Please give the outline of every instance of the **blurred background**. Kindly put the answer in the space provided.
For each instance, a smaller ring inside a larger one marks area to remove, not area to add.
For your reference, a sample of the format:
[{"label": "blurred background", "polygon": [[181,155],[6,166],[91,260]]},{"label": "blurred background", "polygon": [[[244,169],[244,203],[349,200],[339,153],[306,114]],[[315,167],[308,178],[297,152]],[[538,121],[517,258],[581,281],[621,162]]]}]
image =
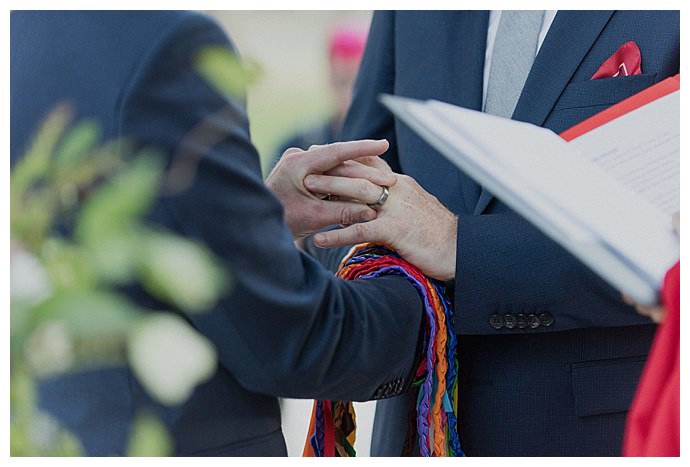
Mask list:
[{"label": "blurred background", "polygon": [[204,11],[222,25],[234,42],[242,57],[257,64],[261,71],[259,78],[249,89],[248,108],[253,142],[260,152],[265,175],[270,162],[283,143],[297,133],[310,129],[328,120],[335,110],[336,104],[331,85],[329,70],[330,45],[333,34],[343,30],[368,32],[372,11]]},{"label": "blurred background", "polygon": [[[309,138],[323,135],[314,131],[330,121],[337,112],[339,88],[347,84],[347,78],[352,70],[347,64],[335,71],[343,76],[334,83],[331,71],[334,57],[346,61],[357,56],[358,37],[366,38],[372,11],[204,11],[223,26],[243,58],[258,65],[260,72],[259,79],[248,89],[248,109],[252,139],[260,154],[264,176],[270,170],[276,156],[286,143],[294,142],[294,136],[307,132]],[[283,428],[290,456],[301,456],[312,408],[312,400],[282,400]],[[375,402],[355,404],[358,425],[356,447],[358,456],[368,456]],[[312,141],[316,144],[328,141]]]}]

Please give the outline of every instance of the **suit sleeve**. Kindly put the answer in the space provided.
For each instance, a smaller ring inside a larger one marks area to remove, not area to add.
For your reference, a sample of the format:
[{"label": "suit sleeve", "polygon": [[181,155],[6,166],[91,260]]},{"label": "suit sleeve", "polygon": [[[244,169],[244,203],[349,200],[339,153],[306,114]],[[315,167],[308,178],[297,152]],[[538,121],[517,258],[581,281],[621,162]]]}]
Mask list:
[{"label": "suit sleeve", "polygon": [[422,303],[414,288],[402,276],[347,282],[335,278],[310,257],[295,250],[290,232],[284,223],[281,203],[266,189],[260,175],[258,155],[250,142],[248,124],[243,106],[218,95],[193,69],[192,56],[206,44],[233,48],[221,30],[207,18],[193,15],[168,33],[135,73],[129,91],[123,98],[121,133],[181,158],[195,173],[192,185],[180,194],[160,199],[151,215],[153,221],[187,237],[200,240],[215,253],[232,275],[232,291],[207,313],[188,315],[192,324],[215,344],[221,362],[243,386],[252,391],[279,396],[349,400],[365,400],[374,397],[381,386],[397,388],[390,396],[402,391],[411,373],[422,320]]},{"label": "suit sleeve", "polygon": [[[649,324],[649,320],[638,315],[622,302],[619,294],[563,249],[522,218],[498,202],[492,215],[460,215],[458,224],[456,276],[454,285],[455,327],[458,334],[477,334],[549,332],[580,328]],[[395,137],[396,123],[388,111],[377,102],[379,93],[395,93],[395,56],[402,51],[395,51],[395,13],[378,11],[374,16],[367,46],[356,85],[352,104],[343,131],[344,139],[387,138],[392,142],[386,157],[392,167],[400,168]]]}]

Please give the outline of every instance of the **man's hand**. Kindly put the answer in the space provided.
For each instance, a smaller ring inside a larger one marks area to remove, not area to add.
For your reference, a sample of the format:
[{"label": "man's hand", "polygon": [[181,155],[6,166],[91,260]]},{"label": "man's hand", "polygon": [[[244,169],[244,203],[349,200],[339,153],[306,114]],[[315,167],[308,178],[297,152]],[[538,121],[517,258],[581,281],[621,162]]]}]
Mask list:
[{"label": "man's hand", "polygon": [[[385,245],[395,250],[405,259],[419,268],[427,275],[440,280],[452,280],[455,275],[455,270],[457,227],[457,217],[443,206],[436,198],[427,192],[411,177],[397,174],[398,182],[389,188],[389,196],[385,203],[378,209],[378,217],[373,220],[326,232],[317,233],[314,237],[314,243],[321,247],[333,247],[350,245],[365,242],[373,242]],[[357,181],[331,175],[309,175],[304,181],[306,187],[313,192],[325,192],[344,197],[359,199],[363,202],[374,203],[382,193],[380,187],[373,198],[362,199],[357,196]],[[384,169],[385,162],[380,160],[373,163],[379,168]]]},{"label": "man's hand", "polygon": [[[380,186],[393,186],[397,179],[390,170],[377,165],[375,160],[389,148],[387,140],[362,140],[310,147],[308,151],[292,148],[287,150],[266,180],[266,185],[278,196],[285,208],[285,219],[296,240],[331,225],[347,225],[375,219],[378,213],[366,204],[368,199],[377,200],[381,190]],[[346,177],[356,177],[349,180],[347,189],[339,189],[336,193],[339,197],[329,196],[332,192],[307,189],[304,184],[305,177],[310,174],[320,174],[330,173]],[[367,161],[366,165],[352,162],[357,159]]]},{"label": "man's hand", "polygon": [[[664,320],[666,313],[665,307],[661,305],[655,306],[644,306],[639,304],[626,294],[622,294],[623,301],[629,305],[633,306],[637,312],[641,315],[649,317],[654,322],[658,324]],[[680,212],[675,212],[672,217],[672,224],[676,233],[680,234]]]},{"label": "man's hand", "polygon": [[666,308],[660,305],[656,306],[645,306],[641,305],[633,300],[632,298],[625,294],[623,294],[622,297],[624,302],[634,307],[637,312],[638,313],[643,316],[649,317],[654,323],[658,323],[662,322],[665,316],[666,312]]}]

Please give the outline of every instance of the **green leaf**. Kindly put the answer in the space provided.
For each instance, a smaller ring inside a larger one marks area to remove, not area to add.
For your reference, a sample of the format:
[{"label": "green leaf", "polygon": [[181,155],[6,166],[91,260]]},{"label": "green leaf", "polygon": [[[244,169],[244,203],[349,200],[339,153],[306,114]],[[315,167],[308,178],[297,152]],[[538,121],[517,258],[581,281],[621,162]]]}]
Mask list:
[{"label": "green leaf", "polygon": [[42,456],[61,457],[75,457],[84,456],[85,452],[78,438],[73,434],[67,430],[63,429],[60,429],[55,438],[52,445],[48,451],[42,453]]},{"label": "green leaf", "polygon": [[45,269],[36,257],[27,252],[12,241],[10,260],[10,351],[13,359],[22,349],[30,331],[29,322],[31,310],[43,301],[49,299],[53,293],[53,285]]},{"label": "green leaf", "polygon": [[98,272],[87,250],[77,245],[68,242],[56,237],[52,237],[44,241],[41,248],[41,257],[42,263],[49,276],[54,287],[61,289],[86,289],[95,286],[98,282]]},{"label": "green leaf", "polygon": [[48,175],[54,150],[72,119],[73,113],[70,105],[62,104],[55,108],[42,123],[28,150],[20,161],[16,165],[11,176],[11,192],[13,207],[13,211],[20,206],[26,192],[36,180]]},{"label": "green leaf", "polygon": [[86,243],[97,243],[100,238],[129,228],[142,217],[151,206],[158,191],[161,168],[160,162],[149,154],[138,157],[134,160],[121,172],[91,195],[85,203],[77,225],[77,238]]},{"label": "green leaf", "polygon": [[64,104],[59,106],[44,120],[24,157],[19,160],[11,173],[10,182],[10,210],[11,228],[16,237],[24,243],[27,249],[34,251],[38,244],[42,241],[56,214],[57,197],[55,193],[50,193],[46,188],[46,183],[51,167],[52,156],[55,148],[72,118],[72,111],[70,106]]},{"label": "green leaf", "polygon": [[19,299],[11,298],[10,303],[10,359],[20,358],[19,356],[23,350],[25,343],[30,331],[30,324],[29,320],[31,311],[35,306],[35,304],[24,299]]},{"label": "green leaf", "polygon": [[53,418],[42,412],[38,409],[36,399],[36,387],[35,380],[28,369],[20,362],[12,361],[10,385],[10,453],[11,457],[20,456],[78,456],[83,455],[83,450],[79,441]]},{"label": "green leaf", "polygon": [[22,426],[11,420],[10,427],[10,457],[22,457],[35,456],[36,454],[34,450],[32,450],[27,430]]},{"label": "green leaf", "polygon": [[153,231],[140,235],[143,248],[141,254],[139,267],[142,284],[154,295],[188,312],[203,312],[211,308],[217,300],[231,286],[229,275],[216,261],[211,252],[201,245],[172,235]]},{"label": "green leaf", "polygon": [[55,174],[54,181],[57,191],[63,190],[67,187],[76,191],[85,189],[101,178],[113,173],[116,169],[122,165],[124,158],[132,153],[132,146],[131,142],[123,138],[106,142],[103,145],[92,148],[88,153],[88,157],[81,163],[63,167],[59,172]]},{"label": "green leaf", "polygon": [[51,229],[58,214],[58,199],[56,194],[46,189],[36,190],[24,200],[23,205],[17,210],[12,212],[11,219],[11,226],[12,232],[28,251],[37,252],[49,234]]},{"label": "green leaf", "polygon": [[34,414],[36,410],[36,391],[35,382],[27,368],[22,362],[13,360],[11,363],[12,377],[10,381],[10,402],[12,410],[11,415],[11,420],[19,424],[25,424]]},{"label": "green leaf", "polygon": [[34,415],[36,411],[35,388],[34,382],[27,372],[20,368],[14,365],[12,369],[12,376],[10,380],[10,456],[14,457],[23,456],[30,456],[37,455],[36,450],[32,446],[29,428],[31,423],[31,419]]},{"label": "green leaf", "polygon": [[35,328],[40,322],[55,321],[64,325],[72,338],[84,338],[95,339],[102,338],[125,337],[136,323],[140,315],[138,308],[117,294],[105,291],[95,290],[71,290],[57,294],[32,310],[31,325]]},{"label": "green leaf", "polygon": [[146,413],[142,413],[137,416],[131,433],[127,455],[138,457],[156,457],[169,456],[173,454],[173,440],[163,424],[155,417]]},{"label": "green leaf", "polygon": [[219,92],[229,99],[244,99],[246,95],[246,87],[256,82],[261,74],[260,66],[255,62],[241,59],[224,46],[208,46],[201,49],[196,56],[194,62],[195,70]]},{"label": "green leaf", "polygon": [[135,270],[139,248],[135,231],[131,230],[116,231],[95,240],[84,248],[88,248],[88,254],[100,279],[116,284],[123,284],[131,282],[135,276]]},{"label": "green leaf", "polygon": [[63,138],[55,152],[55,157],[56,165],[61,168],[66,168],[73,167],[83,162],[88,155],[96,146],[100,139],[101,135],[100,128],[96,121],[90,119],[81,121],[71,128]]}]

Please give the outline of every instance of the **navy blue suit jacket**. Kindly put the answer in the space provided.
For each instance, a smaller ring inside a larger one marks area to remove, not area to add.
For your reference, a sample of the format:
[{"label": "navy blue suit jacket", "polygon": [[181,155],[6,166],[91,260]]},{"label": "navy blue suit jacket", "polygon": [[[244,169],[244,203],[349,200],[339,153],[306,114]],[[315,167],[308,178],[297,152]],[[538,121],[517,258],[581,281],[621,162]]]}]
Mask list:
[{"label": "navy blue suit jacket", "polygon": [[[468,455],[612,455],[619,454],[625,418],[655,327],[621,302],[620,296],[564,250],[510,210],[394,118],[376,101],[380,92],[421,99],[435,99],[477,110],[481,109],[484,56],[489,12],[483,11],[376,12],[342,138],[386,138],[392,143],[387,158],[394,169],[411,176],[459,216],[455,289],[455,329],[459,336],[459,423],[461,440]],[[512,118],[560,131],[679,71],[679,11],[560,11],[556,16],[530,72]],[[397,399],[378,403],[372,454],[396,455],[400,452],[407,408]],[[594,80],[589,79],[609,56],[628,40],[635,40],[642,54],[642,75]]]},{"label": "navy blue suit jacket", "polygon": [[[72,12],[12,12],[11,17],[11,158],[13,166],[24,152],[39,121],[58,103],[68,99],[75,104],[78,118],[94,118],[101,124],[105,140],[125,136],[141,144],[154,146],[170,157],[177,152],[185,157],[202,152],[192,187],[180,194],[159,199],[149,216],[151,221],[208,245],[232,273],[233,289],[213,310],[188,317],[193,325],[214,342],[220,360],[212,380],[199,386],[188,401],[180,406],[163,407],[150,400],[128,368],[105,368],[41,382],[40,404],[81,439],[88,455],[124,454],[133,416],[143,409],[154,410],[166,423],[174,438],[176,455],[285,455],[277,396],[363,400],[399,394],[412,371],[422,314],[420,299],[412,286],[400,277],[348,282],[336,279],[309,256],[297,251],[284,221],[281,203],[263,186],[257,153],[251,145],[245,111],[240,103],[227,101],[198,76],[191,63],[199,48],[210,45],[233,48],[221,28],[204,16],[182,12]],[[186,137],[201,121],[219,139],[211,148],[204,140]],[[134,298],[148,300],[142,293]]]}]

